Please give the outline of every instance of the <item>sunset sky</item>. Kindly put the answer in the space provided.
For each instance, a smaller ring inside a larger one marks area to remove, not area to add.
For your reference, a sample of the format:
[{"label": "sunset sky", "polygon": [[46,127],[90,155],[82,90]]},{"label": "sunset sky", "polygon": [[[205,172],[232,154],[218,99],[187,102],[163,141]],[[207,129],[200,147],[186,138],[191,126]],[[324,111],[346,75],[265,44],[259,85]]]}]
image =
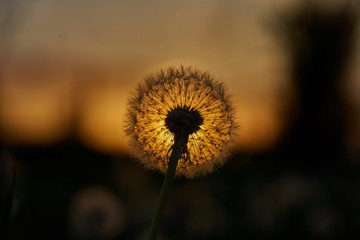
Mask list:
[{"label": "sunset sky", "polygon": [[[9,144],[22,145],[42,145],[55,144],[76,136],[88,147],[107,153],[123,153],[128,150],[124,130],[127,99],[138,83],[149,73],[164,68],[181,64],[194,66],[207,71],[223,82],[233,97],[241,130],[237,139],[236,148],[243,151],[263,151],[272,147],[281,132],[284,121],[283,116],[287,102],[291,99],[291,83],[288,70],[286,51],[274,29],[280,13],[294,11],[299,1],[293,0],[283,0],[269,1],[265,0],[219,1],[214,0],[156,1],[67,1],[53,0],[21,1],[0,2],[0,27],[6,25],[0,37],[1,68],[0,91],[0,119],[3,141]],[[360,63],[360,52],[358,49],[347,86],[350,103],[356,109],[360,109],[360,74],[360,69],[355,67]],[[360,138],[359,126],[357,132],[353,138]],[[326,1],[333,2],[334,6],[340,1]]]}]

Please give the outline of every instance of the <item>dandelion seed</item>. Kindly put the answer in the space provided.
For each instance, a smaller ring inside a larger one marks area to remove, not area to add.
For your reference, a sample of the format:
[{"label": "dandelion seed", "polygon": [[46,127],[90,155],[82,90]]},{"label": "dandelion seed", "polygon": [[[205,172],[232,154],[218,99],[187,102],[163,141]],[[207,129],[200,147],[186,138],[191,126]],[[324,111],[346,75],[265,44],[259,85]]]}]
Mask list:
[{"label": "dandelion seed", "polygon": [[165,174],[168,167],[169,157],[177,137],[182,135],[185,139],[181,147],[181,155],[176,170],[176,175],[182,175],[188,178],[209,174],[225,162],[229,154],[229,149],[232,142],[233,134],[237,126],[234,117],[234,111],[229,98],[224,89],[223,84],[216,82],[210,74],[182,66],[178,68],[172,68],[149,75],[145,78],[145,82],[139,85],[129,102],[127,126],[126,130],[130,140],[130,146],[133,154],[146,168],[159,171]]}]

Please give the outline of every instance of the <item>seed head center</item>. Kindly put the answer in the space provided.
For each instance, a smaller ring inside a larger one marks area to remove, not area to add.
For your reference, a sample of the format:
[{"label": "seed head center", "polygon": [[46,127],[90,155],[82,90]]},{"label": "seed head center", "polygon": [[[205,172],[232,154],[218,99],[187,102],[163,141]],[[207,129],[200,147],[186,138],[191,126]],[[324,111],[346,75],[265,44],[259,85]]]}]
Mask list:
[{"label": "seed head center", "polygon": [[196,110],[190,110],[189,108],[185,107],[178,107],[168,112],[167,116],[165,120],[166,127],[173,133],[176,135],[182,133],[186,135],[189,135],[199,130],[201,125],[203,122],[203,118],[200,113]]}]

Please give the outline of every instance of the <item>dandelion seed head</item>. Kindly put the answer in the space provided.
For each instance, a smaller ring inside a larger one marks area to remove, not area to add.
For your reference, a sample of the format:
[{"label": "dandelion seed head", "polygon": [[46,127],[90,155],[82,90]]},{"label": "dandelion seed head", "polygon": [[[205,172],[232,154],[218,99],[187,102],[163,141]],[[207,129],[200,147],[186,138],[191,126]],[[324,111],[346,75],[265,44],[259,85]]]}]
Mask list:
[{"label": "dandelion seed head", "polygon": [[187,151],[183,152],[179,160],[176,174],[192,178],[210,173],[223,164],[227,160],[234,133],[237,126],[234,115],[234,111],[229,97],[226,93],[222,83],[215,81],[212,76],[205,72],[201,72],[190,67],[182,66],[178,68],[169,68],[147,76],[144,82],[140,84],[129,101],[127,126],[126,131],[130,141],[130,147],[133,154],[146,168],[166,173],[169,159],[175,140],[175,136],[181,132],[189,138],[186,145]]}]

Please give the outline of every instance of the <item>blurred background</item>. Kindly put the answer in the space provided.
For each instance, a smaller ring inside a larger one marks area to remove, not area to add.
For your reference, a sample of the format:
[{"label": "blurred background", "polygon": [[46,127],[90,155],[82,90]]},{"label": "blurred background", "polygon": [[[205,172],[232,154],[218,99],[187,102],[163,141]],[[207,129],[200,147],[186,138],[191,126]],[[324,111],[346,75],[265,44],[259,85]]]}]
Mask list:
[{"label": "blurred background", "polygon": [[360,48],[359,2],[349,0],[253,0],[143,1],[119,1],[1,0],[0,5],[0,194],[1,239],[145,239],[163,179],[163,175],[145,170],[129,156],[124,130],[127,100],[137,85],[147,74],[169,66],[190,65],[209,72],[225,84],[232,96],[241,128],[236,139],[232,156],[227,164],[210,176],[190,181],[182,178],[176,180],[158,239],[278,239],[282,237],[302,239],[325,239],[330,237],[348,239],[354,235],[360,237]]}]

